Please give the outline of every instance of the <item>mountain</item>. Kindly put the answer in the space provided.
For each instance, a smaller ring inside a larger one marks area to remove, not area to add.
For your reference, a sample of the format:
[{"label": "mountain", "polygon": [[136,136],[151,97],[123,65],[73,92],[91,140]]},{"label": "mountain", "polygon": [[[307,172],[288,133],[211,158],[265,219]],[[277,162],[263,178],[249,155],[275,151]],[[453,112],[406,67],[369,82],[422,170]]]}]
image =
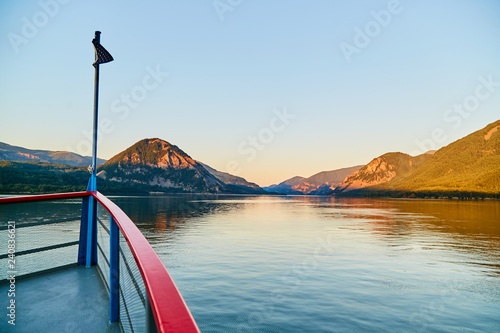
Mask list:
[{"label": "mountain", "polygon": [[384,183],[396,178],[402,177],[410,173],[421,165],[427,160],[431,158],[433,154],[424,154],[413,157],[407,154],[396,152],[390,152],[374,159],[369,163],[360,169],[348,175],[338,187],[334,189],[334,194],[345,193],[350,191]]},{"label": "mountain", "polygon": [[225,184],[232,192],[239,193],[264,194],[269,194],[268,192],[261,188],[255,183],[249,182],[245,179],[241,177],[235,176],[228,173],[219,171],[199,161],[195,161],[200,164],[209,172],[214,176]]},{"label": "mountain", "polygon": [[364,166],[359,166],[351,167],[328,171],[323,171],[306,178],[298,176],[289,179],[282,182],[277,185],[272,185],[263,189],[276,192],[283,194],[294,195],[328,195],[332,193],[334,188],[335,188],[342,183],[346,176],[359,169]]},{"label": "mountain", "polygon": [[371,191],[392,191],[426,193],[456,192],[469,193],[482,193],[500,195],[500,119],[479,130],[440,149],[418,168],[404,177],[370,188]]},{"label": "mountain", "polygon": [[[0,161],[10,161],[27,162],[29,161],[47,163],[64,164],[74,166],[88,166],[92,164],[92,157],[79,155],[75,153],[62,151],[34,150],[11,145],[1,142],[0,143]],[[103,164],[107,160],[97,159],[98,165]]]},{"label": "mountain", "polygon": [[295,176],[278,184],[274,184],[267,187],[262,188],[269,192],[274,192],[282,194],[297,195],[302,195],[303,193],[299,191],[292,189],[292,187],[300,183],[306,179],[306,178],[299,176]]},{"label": "mountain", "polygon": [[321,195],[330,194],[336,187],[340,185],[347,176],[363,167],[363,165],[359,165],[352,167],[339,169],[330,171],[326,171],[320,172],[312,176],[305,179],[299,183],[292,186],[292,189],[300,192],[304,194]]},{"label": "mountain", "polygon": [[148,186],[154,186],[161,189],[188,192],[209,192],[213,193],[224,192],[228,192],[227,186],[209,172],[199,163],[194,160],[178,147],[160,139],[159,138],[141,140],[124,151],[116,155],[99,168],[98,176],[103,179],[114,182],[133,184],[140,184]]}]

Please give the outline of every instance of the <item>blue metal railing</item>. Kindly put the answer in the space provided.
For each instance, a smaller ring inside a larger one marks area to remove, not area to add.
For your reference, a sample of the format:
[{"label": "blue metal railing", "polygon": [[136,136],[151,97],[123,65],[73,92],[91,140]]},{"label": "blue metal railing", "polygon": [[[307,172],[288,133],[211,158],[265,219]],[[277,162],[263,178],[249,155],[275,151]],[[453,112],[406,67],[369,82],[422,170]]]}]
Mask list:
[{"label": "blue metal railing", "polygon": [[[27,229],[38,228],[36,233],[32,233],[34,247],[17,251],[15,256],[24,257],[35,255],[45,258],[50,251],[63,250],[61,255],[65,260],[57,260],[44,266],[45,260],[40,260],[28,271],[17,271],[17,278],[31,276],[70,265],[97,266],[109,293],[110,322],[119,322],[123,331],[138,332],[142,331],[153,332],[200,332],[175,284],[161,261],[137,227],[123,211],[107,198],[98,192],[76,192],[34,196],[0,198],[0,239],[8,234],[9,210],[11,215],[24,218],[17,226]],[[73,204],[65,210],[66,216],[60,217],[61,206],[54,208],[52,213],[48,213],[40,207],[39,201],[68,200]],[[38,207],[32,217],[27,217],[20,203],[37,202]],[[0,253],[0,260],[9,260],[8,253]],[[63,226],[60,233],[54,233],[54,226]],[[41,230],[52,236],[40,237]],[[81,205],[73,198],[82,198]],[[0,283],[6,278],[0,275]],[[29,233],[22,232],[24,238]],[[54,238],[54,242],[46,242]],[[74,250],[68,252],[68,247]],[[69,235],[75,239],[68,239]]]}]

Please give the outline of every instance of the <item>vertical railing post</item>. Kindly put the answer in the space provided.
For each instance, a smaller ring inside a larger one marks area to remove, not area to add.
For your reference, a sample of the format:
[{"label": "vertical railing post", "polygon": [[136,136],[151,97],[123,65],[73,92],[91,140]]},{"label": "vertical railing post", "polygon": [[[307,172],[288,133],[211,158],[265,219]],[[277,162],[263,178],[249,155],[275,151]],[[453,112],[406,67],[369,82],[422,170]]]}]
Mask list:
[{"label": "vertical railing post", "polygon": [[97,264],[97,201],[94,197],[90,196],[88,203],[89,206],[88,211],[87,234],[86,259],[86,266],[89,267]]},{"label": "vertical railing post", "polygon": [[117,224],[111,215],[110,220],[110,322],[117,322],[119,319],[119,229]]},{"label": "vertical railing post", "polygon": [[87,236],[89,216],[89,200],[90,200],[89,196],[85,196],[82,200],[81,220],[80,225],[79,243],[78,256],[78,265],[84,266],[86,265],[87,251]]}]

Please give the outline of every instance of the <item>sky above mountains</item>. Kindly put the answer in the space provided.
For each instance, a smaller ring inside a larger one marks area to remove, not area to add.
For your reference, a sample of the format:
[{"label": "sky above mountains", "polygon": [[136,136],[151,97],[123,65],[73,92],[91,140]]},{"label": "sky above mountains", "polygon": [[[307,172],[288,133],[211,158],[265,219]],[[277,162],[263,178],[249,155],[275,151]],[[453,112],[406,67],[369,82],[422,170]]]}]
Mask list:
[{"label": "sky above mountains", "polygon": [[0,141],[33,149],[66,150],[89,156],[93,108],[94,52],[91,42],[95,30],[101,30],[101,43],[116,60],[101,66],[99,157],[108,159],[141,139],[158,137],[177,145],[194,158],[222,171],[238,175],[264,186],[298,175],[307,177],[317,172],[367,163],[373,158],[391,150],[414,154],[444,146],[500,118],[500,2],[495,0],[321,1],[208,0],[202,1],[98,1],[43,0],[39,1],[1,1],[0,6],[0,92]]}]

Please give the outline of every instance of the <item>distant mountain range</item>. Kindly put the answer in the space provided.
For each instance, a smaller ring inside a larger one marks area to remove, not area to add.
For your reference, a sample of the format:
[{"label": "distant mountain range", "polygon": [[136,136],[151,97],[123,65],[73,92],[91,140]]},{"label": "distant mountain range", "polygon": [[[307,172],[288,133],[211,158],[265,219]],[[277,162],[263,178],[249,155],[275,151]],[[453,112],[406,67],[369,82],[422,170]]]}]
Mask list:
[{"label": "distant mountain range", "polygon": [[[194,160],[178,147],[160,139],[145,139],[140,141],[113,157],[98,168],[98,188],[104,193],[114,193],[187,192],[245,194],[269,194],[256,184],[248,182],[243,178],[220,172],[200,162]],[[71,153],[44,151],[38,151],[2,144],[1,155],[4,161],[0,161],[0,193],[39,192],[84,190],[89,176],[86,168],[91,162],[91,158]],[[63,164],[60,159],[55,159],[54,156],[63,156]]]},{"label": "distant mountain range", "polygon": [[[64,164],[74,166],[88,166],[92,164],[92,157],[79,155],[75,153],[63,151],[34,150],[11,145],[1,142],[0,143],[0,161],[36,162],[49,163]],[[107,161],[99,158],[97,160],[97,164],[100,165]]]},{"label": "distant mountain range", "polygon": [[328,194],[335,188],[340,185],[346,176],[358,170],[364,166],[359,165],[353,167],[345,168],[329,171],[324,171],[316,174],[306,179],[302,182],[294,186],[293,188],[302,192],[306,194],[312,194],[310,195],[319,194]]},{"label": "distant mountain range", "polygon": [[[105,193],[195,192],[216,193],[259,194],[277,193],[295,195],[426,197],[455,196],[461,197],[480,196],[500,197],[500,120],[440,149],[416,156],[412,156],[398,152],[387,153],[375,158],[366,165],[321,172],[307,178],[297,176],[263,189],[243,178],[215,170],[209,166],[193,159],[178,147],[160,139],[144,139],[116,155],[98,168],[98,188]],[[42,150],[32,150],[0,143],[0,193],[40,192],[84,189],[89,175],[85,167],[91,163],[90,158],[67,152],[54,152]]]},{"label": "distant mountain range", "polygon": [[302,195],[371,196],[400,196],[423,197],[458,196],[462,197],[473,196],[489,196],[500,197],[500,120],[499,120],[437,151],[433,150],[421,155],[413,156],[398,152],[387,153],[375,158],[366,165],[318,173],[308,178],[296,176],[275,185],[263,188],[285,194]]},{"label": "distant mountain range", "polygon": [[277,192],[282,194],[301,195],[305,193],[303,193],[293,189],[292,187],[298,184],[299,184],[307,178],[305,178],[300,176],[296,176],[294,177],[286,180],[278,184],[271,185],[267,187],[263,187],[264,190]]},{"label": "distant mountain range", "polygon": [[345,178],[353,172],[363,167],[362,165],[329,171],[323,171],[307,178],[297,176],[282,182],[276,185],[272,185],[264,188],[265,190],[272,191],[284,194],[297,195],[301,195],[305,194],[312,195],[326,195],[331,194],[336,187],[340,185]]}]

